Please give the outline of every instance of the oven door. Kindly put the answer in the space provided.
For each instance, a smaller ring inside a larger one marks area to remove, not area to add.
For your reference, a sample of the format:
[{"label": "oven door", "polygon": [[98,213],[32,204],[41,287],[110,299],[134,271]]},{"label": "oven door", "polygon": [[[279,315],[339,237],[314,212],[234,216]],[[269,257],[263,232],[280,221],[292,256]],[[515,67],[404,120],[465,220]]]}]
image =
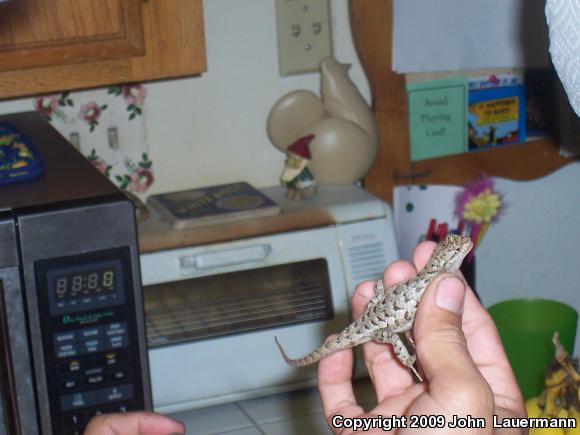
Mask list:
[{"label": "oven door", "polygon": [[35,385],[32,372],[27,323],[25,312],[16,244],[16,240],[13,219],[0,219],[0,398],[0,434],[12,434],[19,435],[40,433],[35,394]]},{"label": "oven door", "polygon": [[275,344],[274,336],[278,337],[292,357],[302,356],[319,346],[328,334],[340,331],[349,321],[348,295],[335,226],[206,246],[145,254],[141,256],[141,262],[154,402],[156,410],[171,412],[312,385],[315,379],[315,366],[298,369],[286,366]]}]

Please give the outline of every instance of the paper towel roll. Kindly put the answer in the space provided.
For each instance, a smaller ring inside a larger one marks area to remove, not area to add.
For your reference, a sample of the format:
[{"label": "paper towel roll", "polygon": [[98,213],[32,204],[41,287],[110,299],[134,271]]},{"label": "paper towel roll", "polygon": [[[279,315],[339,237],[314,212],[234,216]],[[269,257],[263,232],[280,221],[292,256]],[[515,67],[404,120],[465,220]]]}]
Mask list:
[{"label": "paper towel roll", "polygon": [[547,0],[546,5],[546,17],[549,28],[550,46],[550,53],[556,70],[559,77],[562,82],[567,93],[571,104],[577,115],[580,116],[580,0]]}]

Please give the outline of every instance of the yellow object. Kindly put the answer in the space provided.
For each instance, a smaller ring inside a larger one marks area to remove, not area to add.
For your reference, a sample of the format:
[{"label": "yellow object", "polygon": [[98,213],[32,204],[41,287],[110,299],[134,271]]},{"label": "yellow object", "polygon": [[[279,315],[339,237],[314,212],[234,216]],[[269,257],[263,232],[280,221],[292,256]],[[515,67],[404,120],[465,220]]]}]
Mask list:
[{"label": "yellow object", "polygon": [[567,374],[563,368],[559,368],[545,376],[545,383],[546,387],[556,387],[562,383],[566,378]]},{"label": "yellow object", "polygon": [[525,406],[527,414],[529,418],[533,418],[540,417],[542,411],[539,406],[537,401],[538,397],[534,397],[529,399],[525,402]]},{"label": "yellow object", "polygon": [[569,417],[575,418],[576,420],[576,427],[567,430],[567,435],[580,435],[580,413],[574,410],[573,410],[569,413]]},{"label": "yellow object", "polygon": [[483,125],[516,120],[518,119],[519,98],[515,96],[513,97],[485,101],[469,105],[470,112],[474,113],[477,117],[477,126]]},{"label": "yellow object", "polygon": [[26,166],[28,163],[25,161],[21,160],[16,162],[12,165],[12,169],[19,168]]},{"label": "yellow object", "polygon": [[489,188],[487,190],[472,198],[466,203],[463,215],[464,219],[475,222],[479,224],[484,223],[490,223],[491,221],[496,215],[501,205],[501,198],[497,193],[493,193]]},{"label": "yellow object", "polygon": [[555,332],[552,339],[556,348],[556,355],[552,363],[547,367],[545,375],[545,388],[539,396],[530,399],[525,402],[526,411],[529,418],[538,417],[543,417],[563,419],[575,418],[577,427],[568,429],[550,428],[539,429],[535,428],[530,429],[529,435],[555,434],[580,435],[580,412],[577,408],[579,404],[576,395],[580,398],[580,389],[579,385],[580,377],[576,360],[572,359],[566,352],[559,341],[559,333]]},{"label": "yellow object", "polygon": [[567,435],[564,429],[558,428],[531,428],[529,431],[529,435]]}]

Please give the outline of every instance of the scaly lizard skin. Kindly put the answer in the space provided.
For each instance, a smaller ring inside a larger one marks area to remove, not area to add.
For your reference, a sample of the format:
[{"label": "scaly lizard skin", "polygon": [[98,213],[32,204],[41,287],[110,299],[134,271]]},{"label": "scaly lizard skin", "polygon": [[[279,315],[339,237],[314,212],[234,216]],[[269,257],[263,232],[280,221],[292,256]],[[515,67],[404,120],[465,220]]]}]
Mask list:
[{"label": "scaly lizard skin", "polygon": [[392,344],[396,356],[402,364],[412,370],[417,376],[421,380],[413,365],[416,359],[413,340],[407,339],[414,352],[410,353],[401,337],[412,328],[419,302],[428,285],[435,277],[444,272],[453,273],[457,272],[464,258],[472,248],[473,244],[469,237],[454,235],[449,235],[439,243],[424,269],[408,280],[385,289],[381,279],[375,283],[375,293],[361,317],[350,324],[335,338],[327,342],[303,358],[295,359],[289,359],[276,337],[275,340],[286,363],[293,366],[304,366],[314,363],[335,352],[353,347],[372,340],[382,343],[388,343]]}]

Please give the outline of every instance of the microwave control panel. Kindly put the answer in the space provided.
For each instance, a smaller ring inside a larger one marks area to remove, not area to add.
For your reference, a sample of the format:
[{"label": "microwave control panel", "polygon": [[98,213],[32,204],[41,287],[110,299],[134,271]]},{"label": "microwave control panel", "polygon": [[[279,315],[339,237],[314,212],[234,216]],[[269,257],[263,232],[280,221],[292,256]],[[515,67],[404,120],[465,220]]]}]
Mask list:
[{"label": "microwave control panel", "polygon": [[54,433],[71,434],[81,434],[91,418],[101,413],[125,412],[144,408],[143,397],[142,371],[140,366],[137,330],[130,257],[128,247],[73,256],[39,261],[35,264],[45,366],[52,424]]}]

